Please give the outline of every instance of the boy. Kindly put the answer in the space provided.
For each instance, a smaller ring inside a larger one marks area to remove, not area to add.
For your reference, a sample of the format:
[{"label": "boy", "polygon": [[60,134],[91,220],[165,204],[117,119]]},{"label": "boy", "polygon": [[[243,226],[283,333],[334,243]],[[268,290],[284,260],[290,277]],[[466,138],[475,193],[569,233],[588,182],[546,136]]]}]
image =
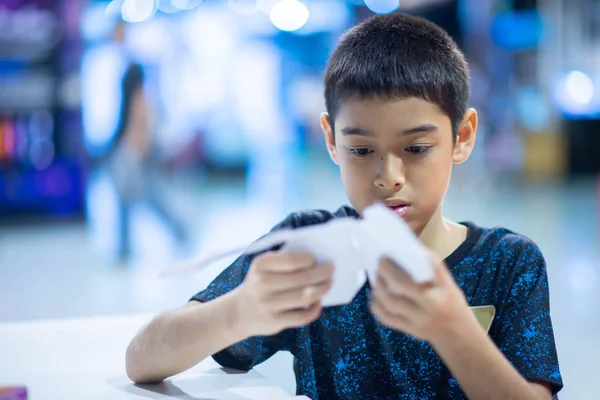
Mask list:
[{"label": "boy", "polygon": [[[366,207],[379,200],[399,214],[431,251],[436,265],[436,277],[427,284],[415,284],[392,261],[381,259],[377,281],[365,285],[349,305],[322,309],[320,299],[331,286],[332,265],[317,265],[312,255],[274,251],[240,258],[182,308],[159,316],[132,341],[127,352],[127,372],[135,382],[159,381],[191,367],[209,355],[225,367],[247,370],[283,349],[294,354],[297,392],[315,400],[352,399],[421,399],[434,397],[456,399],[549,399],[562,388],[549,311],[548,288],[544,258],[534,242],[502,228],[489,229],[452,222],[442,217],[442,204],[453,164],[466,161],[474,145],[477,123],[477,112],[466,107],[469,94],[468,67],[456,45],[442,29],[422,19],[399,14],[371,17],[345,34],[329,60],[325,78],[326,112],[320,118],[330,156],[339,167],[345,190],[353,207],[342,207],[336,212],[317,211],[293,213],[273,229],[292,228],[325,222],[334,218],[358,218]],[[489,335],[477,323],[469,306],[494,305],[497,311]]]}]

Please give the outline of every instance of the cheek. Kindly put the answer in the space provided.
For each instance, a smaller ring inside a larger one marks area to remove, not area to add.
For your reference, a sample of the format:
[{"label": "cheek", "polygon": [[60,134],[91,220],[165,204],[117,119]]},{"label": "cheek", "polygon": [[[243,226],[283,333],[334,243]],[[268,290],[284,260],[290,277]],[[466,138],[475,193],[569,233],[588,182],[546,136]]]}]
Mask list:
[{"label": "cheek", "polygon": [[363,206],[362,202],[369,200],[364,197],[368,197],[374,187],[374,179],[371,170],[372,168],[368,162],[360,162],[345,160],[339,160],[341,161],[339,165],[342,182],[348,197],[355,207],[359,207]]},{"label": "cheek", "polygon": [[356,162],[348,162],[346,159],[339,163],[341,176],[345,186],[348,187],[361,188],[367,185],[372,180],[366,166],[358,166]]},{"label": "cheek", "polygon": [[421,201],[428,204],[431,203],[431,207],[436,207],[443,198],[446,192],[451,174],[452,162],[449,157],[433,157],[428,160],[411,168],[410,174],[407,179],[414,190],[418,195],[422,196]]}]

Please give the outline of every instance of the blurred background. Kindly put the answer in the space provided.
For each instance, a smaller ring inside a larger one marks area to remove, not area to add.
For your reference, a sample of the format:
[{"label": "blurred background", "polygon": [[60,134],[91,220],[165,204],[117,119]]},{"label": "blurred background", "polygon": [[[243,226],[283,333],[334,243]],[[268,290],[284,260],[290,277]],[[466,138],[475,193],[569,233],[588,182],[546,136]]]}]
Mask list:
[{"label": "blurred background", "polygon": [[[478,109],[481,123],[475,152],[467,163],[456,168],[445,206],[449,217],[489,226],[504,225],[537,241],[548,261],[553,319],[565,386],[561,399],[600,399],[595,373],[600,353],[600,213],[600,2],[596,0],[319,0],[0,0],[0,321],[159,312],[183,304],[232,260],[223,260],[194,275],[158,278],[159,273],[184,258],[244,244],[256,239],[292,211],[310,208],[334,209],[347,202],[334,164],[329,161],[319,127],[319,113],[324,110],[322,76],[327,59],[341,33],[370,15],[400,11],[428,18],[446,29],[460,45],[470,63],[472,79],[471,106]],[[277,374],[277,364],[290,362],[278,356],[264,368]],[[293,392],[292,369],[283,378]]]}]

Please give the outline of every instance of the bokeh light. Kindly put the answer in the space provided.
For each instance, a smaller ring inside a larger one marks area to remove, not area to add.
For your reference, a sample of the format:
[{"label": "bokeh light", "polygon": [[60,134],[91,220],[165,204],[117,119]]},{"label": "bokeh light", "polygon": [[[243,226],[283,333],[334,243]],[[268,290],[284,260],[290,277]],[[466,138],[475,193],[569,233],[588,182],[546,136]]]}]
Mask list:
[{"label": "bokeh light", "polygon": [[307,23],[309,16],[309,12],[306,6],[301,2],[297,0],[282,0],[273,6],[269,15],[272,22],[278,29],[285,31],[295,31],[299,29]]},{"label": "bokeh light", "polygon": [[126,0],[123,5],[122,12],[122,16],[123,20],[133,23],[141,22],[146,20],[153,16],[156,11],[156,5],[154,0]]},{"label": "bokeh light", "polygon": [[365,4],[369,9],[375,13],[380,14],[387,14],[392,12],[396,10],[399,6],[399,0],[365,0]]},{"label": "bokeh light", "polygon": [[567,94],[576,102],[582,104],[589,104],[593,97],[594,93],[594,84],[591,78],[586,74],[580,71],[572,71],[567,75],[565,83]]}]

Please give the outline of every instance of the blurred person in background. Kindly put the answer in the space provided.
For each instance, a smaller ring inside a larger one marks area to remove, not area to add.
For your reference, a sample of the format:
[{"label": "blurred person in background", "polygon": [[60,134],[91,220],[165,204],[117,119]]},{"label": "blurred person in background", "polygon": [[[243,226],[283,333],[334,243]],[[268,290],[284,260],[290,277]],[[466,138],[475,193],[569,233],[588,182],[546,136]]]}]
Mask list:
[{"label": "blurred person in background", "polygon": [[164,222],[166,226],[170,229],[179,243],[183,244],[186,240],[186,232],[180,221],[175,218],[167,208],[159,193],[152,163],[154,156],[152,137],[153,118],[150,104],[144,93],[144,71],[141,65],[134,63],[129,63],[121,83],[121,107],[117,129],[113,140],[105,157],[107,168],[116,189],[118,200],[118,220],[119,232],[118,257],[123,262],[129,260],[131,249],[130,219],[133,206],[138,202],[142,202],[149,206]]}]

